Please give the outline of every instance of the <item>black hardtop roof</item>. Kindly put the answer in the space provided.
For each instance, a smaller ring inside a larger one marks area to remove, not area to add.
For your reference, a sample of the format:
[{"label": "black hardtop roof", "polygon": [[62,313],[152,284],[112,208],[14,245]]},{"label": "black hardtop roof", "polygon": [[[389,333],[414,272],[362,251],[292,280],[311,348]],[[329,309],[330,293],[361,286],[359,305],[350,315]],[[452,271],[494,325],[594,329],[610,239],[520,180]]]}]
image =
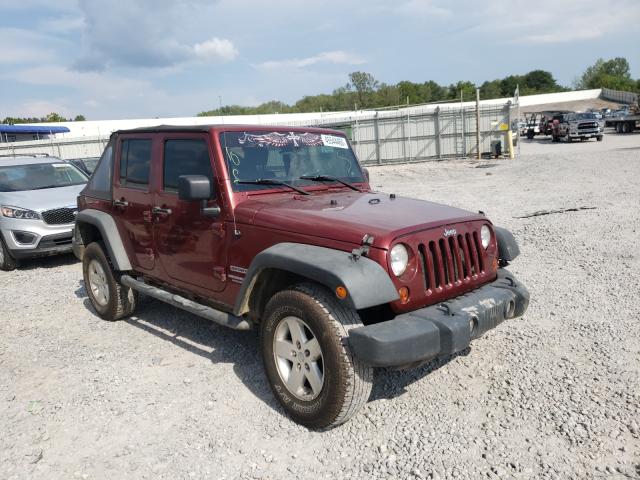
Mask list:
[{"label": "black hardtop roof", "polygon": [[245,130],[272,131],[307,131],[318,132],[345,133],[336,130],[325,128],[298,126],[273,125],[235,124],[203,124],[201,125],[162,125],[119,130],[113,132],[112,135],[135,133],[179,132],[208,132],[212,129],[223,131],[241,131]]}]

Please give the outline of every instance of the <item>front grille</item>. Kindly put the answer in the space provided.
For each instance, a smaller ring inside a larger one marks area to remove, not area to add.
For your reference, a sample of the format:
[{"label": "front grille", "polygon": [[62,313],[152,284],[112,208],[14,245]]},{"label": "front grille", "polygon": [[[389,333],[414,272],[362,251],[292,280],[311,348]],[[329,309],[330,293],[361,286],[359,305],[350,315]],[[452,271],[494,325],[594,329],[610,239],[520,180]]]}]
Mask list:
[{"label": "front grille", "polygon": [[77,210],[76,208],[60,208],[46,211],[42,213],[42,217],[45,223],[54,225],[74,223],[76,218]]},{"label": "front grille", "polygon": [[477,231],[441,238],[419,244],[418,249],[421,258],[424,286],[427,296],[448,286],[453,286],[476,278],[484,272],[483,253]]},{"label": "front grille", "polygon": [[589,123],[582,123],[578,125],[578,129],[590,129],[597,128],[599,124],[592,122]]}]

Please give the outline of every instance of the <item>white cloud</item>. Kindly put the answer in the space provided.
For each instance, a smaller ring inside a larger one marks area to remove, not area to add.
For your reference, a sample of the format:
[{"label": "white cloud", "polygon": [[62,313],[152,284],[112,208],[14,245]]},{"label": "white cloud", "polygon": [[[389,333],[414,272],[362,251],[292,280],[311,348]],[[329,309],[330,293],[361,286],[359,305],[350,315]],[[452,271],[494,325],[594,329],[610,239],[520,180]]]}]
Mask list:
[{"label": "white cloud", "polygon": [[80,16],[75,16],[69,15],[50,19],[43,22],[41,26],[42,30],[53,33],[60,34],[72,33],[77,32],[83,29],[85,25],[84,18]]},{"label": "white cloud", "polygon": [[3,50],[0,56],[0,65],[5,64],[26,64],[44,61],[52,58],[55,54],[55,50],[66,43],[56,38],[22,29],[14,28],[0,28],[0,37],[3,43]]},{"label": "white cloud", "polygon": [[353,65],[359,65],[367,62],[364,59],[356,55],[341,50],[335,51],[323,52],[316,55],[304,58],[300,58],[266,61],[255,66],[266,69],[284,68],[282,67],[302,68],[322,63]]},{"label": "white cloud", "polygon": [[417,16],[422,17],[438,17],[436,18],[448,17],[452,15],[452,11],[449,9],[435,5],[433,0],[409,0],[398,4],[389,9],[389,11],[413,17]]},{"label": "white cloud", "polygon": [[196,57],[205,60],[218,60],[229,61],[234,59],[239,53],[238,51],[231,41],[215,37],[201,43],[197,43],[193,46],[193,50]]},{"label": "white cloud", "polygon": [[198,18],[192,18],[195,11],[204,16],[214,2],[203,0],[193,0],[178,2],[171,0],[156,0],[150,9],[148,0],[129,0],[125,6],[118,8],[107,8],[99,2],[80,2],[79,6],[84,20],[84,26],[82,38],[82,53],[73,66],[77,71],[101,71],[112,67],[149,68],[168,68],[198,60],[233,60],[238,54],[238,50],[229,39],[215,37],[202,41],[194,37],[194,32],[190,27]]},{"label": "white cloud", "polygon": [[482,4],[482,9],[474,13],[481,23],[479,29],[485,32],[493,32],[498,36],[502,36],[507,43],[542,44],[568,43],[584,40],[598,39],[621,30],[630,28],[634,21],[640,18],[640,3],[636,0],[611,0],[604,5],[601,0],[539,0],[535,9],[531,9],[531,2],[527,0],[513,0],[506,5],[502,0],[490,0]]}]

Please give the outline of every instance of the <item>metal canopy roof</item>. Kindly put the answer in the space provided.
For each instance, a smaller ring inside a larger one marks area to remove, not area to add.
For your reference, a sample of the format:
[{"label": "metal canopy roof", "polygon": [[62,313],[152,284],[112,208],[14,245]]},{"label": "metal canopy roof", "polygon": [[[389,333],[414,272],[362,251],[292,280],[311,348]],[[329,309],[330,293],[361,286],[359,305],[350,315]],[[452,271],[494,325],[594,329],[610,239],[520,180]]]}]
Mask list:
[{"label": "metal canopy roof", "polygon": [[59,126],[44,126],[22,125],[10,125],[0,124],[0,133],[6,133],[37,134],[48,134],[65,133],[70,132],[69,127]]}]

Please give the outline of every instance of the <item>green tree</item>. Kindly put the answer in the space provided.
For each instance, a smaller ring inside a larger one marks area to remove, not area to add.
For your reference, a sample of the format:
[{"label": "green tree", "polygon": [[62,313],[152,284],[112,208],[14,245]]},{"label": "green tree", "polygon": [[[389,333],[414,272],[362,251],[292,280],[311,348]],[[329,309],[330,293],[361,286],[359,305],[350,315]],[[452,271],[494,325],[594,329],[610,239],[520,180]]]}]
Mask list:
[{"label": "green tree", "polygon": [[481,85],[480,90],[481,90],[480,94],[482,99],[489,99],[500,98],[502,97],[501,82],[500,80],[494,80],[490,81],[486,81]]},{"label": "green tree", "polygon": [[544,93],[558,91],[560,88],[552,74],[550,72],[542,70],[534,70],[529,72],[522,77],[523,85],[528,90],[533,93]]},{"label": "green tree", "polygon": [[349,74],[350,83],[348,88],[355,91],[359,109],[360,108],[365,108],[369,106],[371,95],[374,91],[378,89],[379,85],[378,81],[369,73],[357,71]]},{"label": "green tree", "polygon": [[64,122],[67,120],[66,119],[57,113],[53,112],[47,115],[44,120],[46,122],[52,123],[53,122]]},{"label": "green tree", "polygon": [[74,121],[86,121],[86,119],[84,115],[76,115],[76,118],[75,116]]},{"label": "green tree", "polygon": [[600,57],[593,65],[588,67],[576,83],[576,88],[583,89],[608,88],[612,89],[634,91],[637,87],[637,82],[631,78],[630,67],[626,58],[621,57],[617,57],[606,61]]}]

